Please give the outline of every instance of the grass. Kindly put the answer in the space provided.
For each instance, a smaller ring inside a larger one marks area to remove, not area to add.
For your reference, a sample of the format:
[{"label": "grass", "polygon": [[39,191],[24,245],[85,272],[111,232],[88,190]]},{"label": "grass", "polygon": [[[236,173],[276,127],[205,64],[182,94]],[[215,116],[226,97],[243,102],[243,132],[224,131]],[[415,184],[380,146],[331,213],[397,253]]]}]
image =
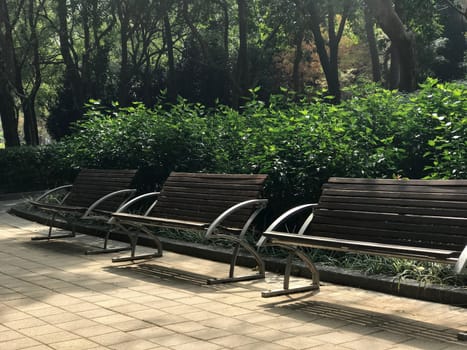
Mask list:
[{"label": "grass", "polygon": [[[467,275],[455,275],[452,271],[451,265],[432,262],[408,260],[409,259],[391,258],[359,254],[328,251],[317,249],[305,248],[306,252],[310,257],[312,261],[321,263],[322,265],[339,267],[359,271],[368,275],[381,275],[391,276],[399,283],[405,280],[415,281],[422,286],[429,284],[433,284],[458,287],[467,287]],[[203,234],[183,231],[184,230],[158,230],[158,234],[165,237],[183,241],[199,243],[225,247],[229,247],[230,242],[216,241],[207,241],[203,238]],[[277,247],[268,247],[261,250],[262,254],[279,258],[286,258],[287,252]],[[253,235],[247,235],[247,239],[252,246],[254,246],[256,239]]]}]

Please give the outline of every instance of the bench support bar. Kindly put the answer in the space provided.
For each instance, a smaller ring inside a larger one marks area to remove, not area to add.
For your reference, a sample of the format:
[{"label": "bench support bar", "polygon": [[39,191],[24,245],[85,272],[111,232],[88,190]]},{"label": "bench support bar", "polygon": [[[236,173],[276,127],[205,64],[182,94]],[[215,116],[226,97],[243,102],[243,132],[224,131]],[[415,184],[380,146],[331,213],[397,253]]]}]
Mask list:
[{"label": "bench support bar", "polygon": [[[129,256],[125,256],[112,258],[112,262],[123,262],[150,259],[163,256],[163,251],[162,244],[156,236],[151,233],[149,229],[142,225],[134,224],[135,225],[130,224],[126,225],[123,223],[113,221],[114,227],[118,228],[122,230],[126,233],[130,241],[130,246],[127,250],[131,251]],[[142,254],[136,255],[136,249],[138,241],[140,234],[143,234],[152,240],[155,244],[156,252],[148,254]],[[110,229],[108,234],[109,236],[111,231]]]},{"label": "bench support bar", "polygon": [[[283,284],[283,289],[277,290],[262,291],[262,297],[271,297],[296,293],[311,291],[319,291],[320,287],[320,283],[319,272],[316,268],[314,264],[304,252],[300,248],[276,243],[275,246],[279,246],[289,252],[287,259],[284,275]],[[292,270],[292,264],[294,255],[304,262],[306,266],[309,270],[312,276],[312,284],[307,286],[302,286],[290,288],[290,278]],[[268,244],[266,242],[263,246]]]},{"label": "bench support bar", "polygon": [[[31,240],[36,241],[44,240],[57,239],[74,237],[76,236],[75,227],[73,223],[71,223],[72,227],[72,231],[70,233],[58,234],[52,235],[52,233],[56,219],[57,215],[58,215],[62,216],[58,212],[54,212],[50,218],[49,221],[49,227],[47,236],[37,236],[31,237]],[[70,220],[68,220],[64,217],[65,220],[70,224]]]}]

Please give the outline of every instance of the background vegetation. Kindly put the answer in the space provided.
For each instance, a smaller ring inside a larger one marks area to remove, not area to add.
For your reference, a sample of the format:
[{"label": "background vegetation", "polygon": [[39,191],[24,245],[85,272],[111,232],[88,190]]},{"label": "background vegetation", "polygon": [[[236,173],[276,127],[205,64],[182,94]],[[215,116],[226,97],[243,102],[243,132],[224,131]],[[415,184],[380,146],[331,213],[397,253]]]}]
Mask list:
[{"label": "background vegetation", "polygon": [[212,107],[219,101],[236,109],[243,105],[249,89],[261,86],[257,97],[267,102],[270,95],[280,93],[280,86],[309,97],[324,89],[334,103],[343,98],[342,89],[361,77],[380,82],[387,88],[411,92],[429,75],[444,81],[463,78],[465,74],[466,24],[466,2],[459,0],[189,0],[0,0],[0,116],[6,147],[46,143],[71,133],[70,124],[82,118],[88,99],[100,100],[103,105],[110,106],[114,100],[124,107],[139,101],[149,108],[161,102],[174,103],[179,95],[188,101]]},{"label": "background vegetation", "polygon": [[217,172],[266,173],[270,176],[268,194],[272,202],[272,215],[292,205],[318,199],[321,184],[331,176],[365,177],[454,178],[467,178],[467,118],[467,89],[464,83],[441,83],[429,78],[415,93],[400,93],[369,84],[346,89],[349,98],[337,105],[319,102],[321,98],[297,100],[294,94],[271,95],[268,104],[257,98],[258,89],[252,90],[250,98],[240,110],[220,104],[210,107],[180,99],[170,107],[160,104],[151,109],[138,102],[129,107],[114,106],[108,109],[96,100],[87,106],[84,119],[76,125],[74,133],[60,142],[45,146],[13,148],[0,151],[0,191],[9,191],[48,187],[73,178],[74,170],[83,167],[141,168],[140,187],[147,189],[160,185],[171,170]]}]

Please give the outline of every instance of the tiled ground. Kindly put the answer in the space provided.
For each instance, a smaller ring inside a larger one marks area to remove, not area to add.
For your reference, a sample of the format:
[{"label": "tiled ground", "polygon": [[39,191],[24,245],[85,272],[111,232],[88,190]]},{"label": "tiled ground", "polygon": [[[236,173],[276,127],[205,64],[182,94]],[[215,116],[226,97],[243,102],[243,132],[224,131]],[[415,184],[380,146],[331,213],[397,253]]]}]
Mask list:
[{"label": "tiled ground", "polygon": [[[228,270],[226,265],[165,252],[164,258],[138,265],[126,264],[112,264],[109,256],[87,256],[83,254],[85,245],[96,243],[85,235],[74,239],[48,242],[30,242],[31,235],[47,232],[45,227],[9,215],[4,212],[12,202],[0,202],[0,350],[27,349],[31,350],[54,349],[120,349],[124,350],[167,349],[369,349],[467,349],[467,342],[456,341],[457,330],[467,331],[467,309],[401,298],[353,288],[338,286],[326,283],[317,295],[306,294],[268,299],[261,299],[260,290],[280,287],[279,276],[268,274],[266,281],[241,282],[229,285],[207,286],[199,276],[219,276]],[[193,277],[187,271],[197,272]]]}]

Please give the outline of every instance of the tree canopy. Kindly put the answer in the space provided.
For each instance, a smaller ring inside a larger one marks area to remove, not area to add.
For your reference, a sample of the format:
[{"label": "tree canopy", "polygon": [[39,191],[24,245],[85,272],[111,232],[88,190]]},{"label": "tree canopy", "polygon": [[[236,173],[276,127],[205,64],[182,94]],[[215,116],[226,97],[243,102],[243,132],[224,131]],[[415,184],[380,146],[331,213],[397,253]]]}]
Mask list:
[{"label": "tree canopy", "polygon": [[0,0],[0,114],[5,146],[36,145],[44,142],[38,129],[40,124],[44,124],[52,138],[59,139],[71,133],[73,122],[83,118],[84,106],[90,99],[99,100],[104,104],[126,106],[137,100],[149,107],[161,102],[168,103],[175,102],[178,96],[210,106],[218,101],[236,108],[241,107],[252,88],[261,87],[257,94],[266,101],[270,94],[280,92],[282,87],[299,95],[309,96],[324,89],[329,101],[337,103],[342,99],[342,86],[363,78],[376,80],[388,88],[412,92],[428,75],[443,80],[465,79],[466,69],[465,59],[466,43],[465,33],[467,25],[465,2],[444,0],[253,0],[54,0]]}]

